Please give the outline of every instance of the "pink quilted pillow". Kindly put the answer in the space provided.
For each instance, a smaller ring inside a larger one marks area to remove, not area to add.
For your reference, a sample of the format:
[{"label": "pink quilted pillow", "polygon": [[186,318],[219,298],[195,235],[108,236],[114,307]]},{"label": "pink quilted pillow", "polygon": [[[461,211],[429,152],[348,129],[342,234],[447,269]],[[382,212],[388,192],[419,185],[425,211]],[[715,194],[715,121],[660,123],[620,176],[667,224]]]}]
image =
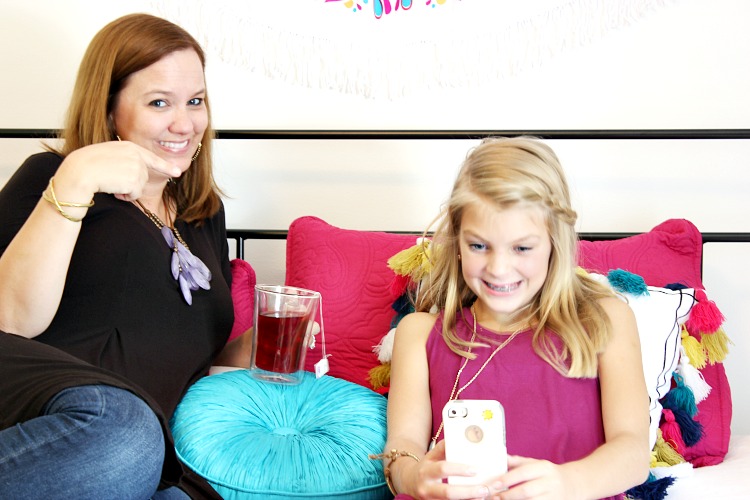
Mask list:
[{"label": "pink quilted pillow", "polygon": [[[319,291],[322,295],[327,354],[331,354],[330,374],[370,388],[368,373],[380,363],[372,350],[389,330],[395,313],[391,306],[393,302],[389,289],[395,274],[386,265],[388,258],[415,243],[417,237],[384,233],[342,229],[331,225],[316,217],[303,217],[294,221],[289,228],[287,244],[286,284]],[[581,241],[579,245],[579,264],[587,270],[604,274],[613,269],[623,269],[642,276],[648,285],[661,287],[673,283],[681,283],[691,288],[703,288],[701,274],[702,238],[697,228],[687,220],[673,219],[661,223],[648,232],[618,240],[592,242]],[[687,458],[697,466],[720,462],[727,452],[731,417],[731,394],[723,366],[718,364],[704,368],[702,372],[712,389],[710,395],[698,405],[698,419],[704,427],[705,437],[696,445],[688,450]],[[321,344],[318,340],[316,347],[306,355],[306,369],[313,372],[313,364],[321,358]]]},{"label": "pink quilted pillow", "polygon": [[703,288],[701,276],[702,237],[698,229],[689,221],[682,219],[670,219],[654,227],[651,231],[618,240],[596,241],[579,241],[579,265],[587,270],[605,274],[610,270],[619,268],[642,276],[648,285],[660,287],[673,283],[681,283],[689,288]]},{"label": "pink quilted pillow", "polygon": [[[326,353],[330,355],[330,375],[372,388],[368,380],[369,371],[380,363],[372,350],[389,330],[394,311],[391,307],[394,299],[388,291],[395,274],[387,267],[387,259],[396,253],[415,244],[416,236],[390,234],[337,228],[318,218],[309,216],[297,219],[290,225],[287,240],[286,284],[321,292],[326,344]],[[321,339],[319,334],[315,348],[306,354],[306,369],[312,372],[314,363],[321,359]]]},{"label": "pink quilted pillow", "polygon": [[[681,283],[690,288],[704,289],[701,278],[702,238],[700,232],[691,222],[683,219],[670,219],[658,225],[648,232],[619,240],[593,242],[581,241],[579,247],[579,264],[586,269],[604,274],[613,269],[623,269],[642,276],[648,285],[663,287],[667,284]],[[728,450],[732,412],[731,392],[723,364],[707,365],[701,372],[712,389],[708,397],[698,404],[696,419],[703,427],[705,435],[695,446],[687,448],[684,458],[696,466],[713,465],[722,462]]]},{"label": "pink quilted pillow", "polygon": [[253,323],[254,293],[254,289],[256,282],[256,275],[251,265],[247,262],[241,259],[234,259],[230,262],[232,277],[231,294],[233,302],[234,314],[235,317],[233,325],[228,341],[233,340],[252,327]]}]

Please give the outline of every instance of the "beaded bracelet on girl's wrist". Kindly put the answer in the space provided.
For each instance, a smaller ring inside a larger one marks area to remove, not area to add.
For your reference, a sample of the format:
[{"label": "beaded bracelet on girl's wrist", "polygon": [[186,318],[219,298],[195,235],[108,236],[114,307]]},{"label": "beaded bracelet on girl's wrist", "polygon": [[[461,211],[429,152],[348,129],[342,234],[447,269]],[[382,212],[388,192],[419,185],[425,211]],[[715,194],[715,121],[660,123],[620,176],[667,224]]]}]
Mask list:
[{"label": "beaded bracelet on girl's wrist", "polygon": [[417,462],[420,462],[420,458],[411,452],[393,449],[386,453],[374,454],[368,455],[370,459],[389,459],[388,465],[384,467],[384,475],[386,484],[393,495],[398,495],[393,486],[392,481],[390,468],[397,459],[403,457],[409,457],[413,459]]}]

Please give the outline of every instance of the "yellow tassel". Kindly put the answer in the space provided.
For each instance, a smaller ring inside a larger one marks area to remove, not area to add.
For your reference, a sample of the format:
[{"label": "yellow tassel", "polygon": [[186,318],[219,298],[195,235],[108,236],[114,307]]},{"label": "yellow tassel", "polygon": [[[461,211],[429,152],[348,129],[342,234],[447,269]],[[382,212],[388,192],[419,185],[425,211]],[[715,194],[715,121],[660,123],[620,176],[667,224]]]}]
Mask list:
[{"label": "yellow tassel", "polygon": [[729,351],[728,346],[731,341],[721,327],[715,333],[702,333],[701,344],[707,354],[709,363],[713,364],[724,361]]},{"label": "yellow tassel", "polygon": [[416,245],[401,251],[394,255],[387,261],[388,267],[398,274],[404,276],[411,276],[415,281],[419,281],[426,274],[430,271],[431,265],[431,252],[429,240],[420,238]]},{"label": "yellow tassel", "polygon": [[658,467],[666,466],[670,466],[685,462],[685,459],[670,445],[664,440],[660,430],[658,430],[656,443],[654,447],[655,456],[654,457]]},{"label": "yellow tassel", "polygon": [[384,363],[373,368],[369,372],[369,381],[375,391],[381,388],[386,387],[390,382],[390,363]]},{"label": "yellow tassel", "polygon": [[684,324],[681,327],[681,337],[682,345],[689,360],[691,365],[697,369],[701,369],[705,367],[707,362],[707,355],[699,340],[689,334]]},{"label": "yellow tassel", "polygon": [[[657,451],[653,450],[651,452],[650,464],[650,468],[655,468],[662,465],[658,465],[658,463],[656,459],[656,452]],[[663,465],[666,466],[666,464]]]}]

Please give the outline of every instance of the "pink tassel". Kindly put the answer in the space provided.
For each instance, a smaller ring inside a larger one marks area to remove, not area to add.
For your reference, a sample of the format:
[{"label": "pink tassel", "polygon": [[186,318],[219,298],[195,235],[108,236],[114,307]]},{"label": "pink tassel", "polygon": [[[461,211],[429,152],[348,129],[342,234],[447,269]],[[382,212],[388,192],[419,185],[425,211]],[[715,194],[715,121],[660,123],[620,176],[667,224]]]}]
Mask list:
[{"label": "pink tassel", "polygon": [[401,296],[405,293],[408,286],[410,282],[410,277],[402,275],[396,274],[390,285],[390,293],[393,298],[397,298]]},{"label": "pink tassel", "polygon": [[703,290],[696,289],[695,292],[696,303],[691,310],[690,315],[685,324],[689,332],[695,335],[706,333],[712,333],[718,330],[724,321],[726,319],[713,301],[709,300]]},{"label": "pink tassel", "polygon": [[684,453],[686,446],[682,437],[682,433],[679,425],[675,419],[673,412],[668,409],[663,409],[664,420],[660,426],[660,427],[664,441],[677,451],[680,455],[684,455]]}]

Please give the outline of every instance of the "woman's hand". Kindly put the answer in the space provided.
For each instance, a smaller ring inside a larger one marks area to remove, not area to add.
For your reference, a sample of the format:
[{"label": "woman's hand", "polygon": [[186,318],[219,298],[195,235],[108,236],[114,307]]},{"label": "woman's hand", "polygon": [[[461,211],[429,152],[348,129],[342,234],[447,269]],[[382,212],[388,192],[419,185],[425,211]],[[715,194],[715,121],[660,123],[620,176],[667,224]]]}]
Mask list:
[{"label": "woman's hand", "polygon": [[114,141],[86,146],[71,153],[66,157],[55,176],[55,186],[60,199],[71,200],[91,199],[94,193],[100,192],[113,194],[122,201],[132,201],[142,196],[145,184],[153,177],[166,179],[181,176],[181,170],[145,148],[128,141]]}]

